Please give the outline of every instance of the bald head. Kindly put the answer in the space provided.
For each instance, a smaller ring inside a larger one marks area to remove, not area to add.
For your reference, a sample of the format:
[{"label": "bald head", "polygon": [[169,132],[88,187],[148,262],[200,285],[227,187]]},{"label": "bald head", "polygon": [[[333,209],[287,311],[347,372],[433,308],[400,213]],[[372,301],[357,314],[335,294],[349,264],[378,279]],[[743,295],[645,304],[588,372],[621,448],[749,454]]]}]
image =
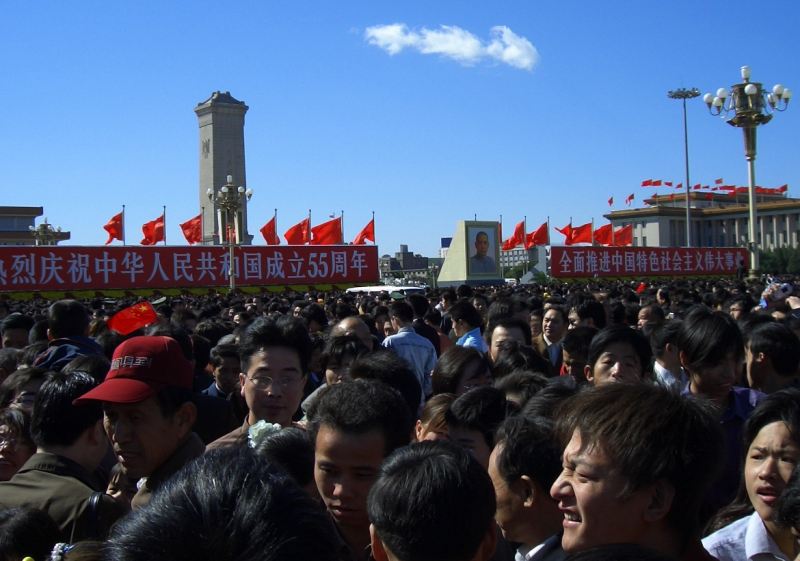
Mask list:
[{"label": "bald head", "polygon": [[330,336],[355,335],[370,351],[374,349],[374,341],[371,333],[366,323],[358,317],[354,316],[350,316],[338,322],[331,330]]}]

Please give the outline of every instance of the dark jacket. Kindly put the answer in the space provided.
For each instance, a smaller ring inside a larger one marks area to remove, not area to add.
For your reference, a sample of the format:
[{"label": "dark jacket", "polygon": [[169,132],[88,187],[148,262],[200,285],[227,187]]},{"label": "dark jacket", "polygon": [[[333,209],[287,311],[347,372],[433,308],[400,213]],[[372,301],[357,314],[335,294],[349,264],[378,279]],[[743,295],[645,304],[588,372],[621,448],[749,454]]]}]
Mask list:
[{"label": "dark jacket", "polygon": [[43,510],[56,522],[62,533],[62,541],[69,543],[89,539],[105,540],[112,524],[126,512],[125,508],[105,493],[99,494],[93,507],[91,498],[96,491],[104,491],[94,477],[81,466],[67,458],[49,453],[35,453],[9,481],[0,483],[0,508],[29,507]]},{"label": "dark jacket", "polygon": [[89,337],[79,336],[70,336],[70,337],[55,339],[50,342],[47,349],[37,356],[34,362],[33,366],[52,370],[59,371],[70,362],[77,357],[93,355],[104,355],[103,348],[93,339]]},{"label": "dark jacket", "polygon": [[143,482],[131,502],[132,509],[136,510],[141,508],[149,502],[154,492],[167,480],[171,477],[185,465],[203,453],[206,448],[198,435],[192,432],[184,443],[180,445],[172,455],[152,474],[142,480]]}]

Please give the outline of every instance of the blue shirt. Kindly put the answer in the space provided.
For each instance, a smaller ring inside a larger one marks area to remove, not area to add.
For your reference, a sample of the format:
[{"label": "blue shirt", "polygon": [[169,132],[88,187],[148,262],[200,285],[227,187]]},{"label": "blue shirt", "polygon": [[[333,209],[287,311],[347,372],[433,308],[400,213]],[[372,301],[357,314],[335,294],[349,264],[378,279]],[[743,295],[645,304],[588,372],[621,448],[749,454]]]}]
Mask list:
[{"label": "blue shirt", "polygon": [[456,345],[464,347],[472,347],[482,353],[486,353],[488,351],[488,347],[481,335],[480,328],[475,328],[462,336],[456,341]]},{"label": "blue shirt", "polygon": [[401,327],[397,333],[386,338],[382,343],[383,347],[392,349],[396,354],[408,362],[420,383],[423,399],[432,393],[431,373],[436,364],[436,352],[434,347],[428,339],[419,335],[410,327]]},{"label": "blue shirt", "polygon": [[702,541],[704,548],[713,556],[722,561],[791,561],[781,551],[769,534],[763,522],[755,511],[752,515],[737,520],[706,537]]}]

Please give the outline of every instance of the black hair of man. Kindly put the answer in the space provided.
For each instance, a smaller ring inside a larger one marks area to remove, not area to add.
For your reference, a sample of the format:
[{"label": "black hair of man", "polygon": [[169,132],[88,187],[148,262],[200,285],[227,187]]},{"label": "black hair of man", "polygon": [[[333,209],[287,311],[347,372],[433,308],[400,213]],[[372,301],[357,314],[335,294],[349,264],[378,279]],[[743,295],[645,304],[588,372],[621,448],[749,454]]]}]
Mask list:
[{"label": "black hair of man", "polygon": [[735,320],[729,315],[722,312],[714,312],[704,306],[697,305],[684,318],[678,341],[678,347],[685,357],[685,366],[691,370],[701,370],[706,367],[718,364],[730,354],[738,363],[742,359],[744,352],[743,338]]},{"label": "black hair of man", "polygon": [[547,386],[550,379],[543,374],[522,369],[517,369],[499,379],[494,382],[494,387],[504,392],[509,400],[517,402],[520,407],[524,407],[528,400],[535,395],[542,389]]},{"label": "black hair of man", "polygon": [[647,323],[642,330],[643,334],[649,339],[652,351],[655,358],[662,358],[666,350],[666,345],[671,344],[677,346],[682,320],[667,320],[662,323]]},{"label": "black hair of man", "polygon": [[471,329],[482,327],[483,319],[475,307],[467,300],[459,300],[450,307],[449,312],[454,323],[462,320],[469,325]]},{"label": "black hair of man", "polygon": [[494,317],[496,318],[490,319],[484,333],[486,341],[490,344],[495,329],[500,327],[506,330],[519,329],[523,335],[524,344],[530,346],[532,342],[530,327],[525,321],[517,317]]},{"label": "black hair of man", "polygon": [[50,554],[54,546],[61,538],[61,533],[57,525],[49,515],[41,510],[24,507],[16,507],[0,510],[0,559],[7,560],[22,559],[28,557],[37,560],[50,559]]},{"label": "black hair of man", "polygon": [[418,380],[406,361],[393,352],[387,349],[379,349],[373,352],[361,353],[350,365],[350,376],[354,379],[377,380],[395,389],[402,397],[407,406],[413,418],[419,408],[422,397],[422,389]]},{"label": "black hair of man", "polygon": [[353,359],[365,353],[369,350],[355,334],[333,336],[328,339],[320,358],[320,365],[322,371],[330,367],[336,368],[340,366],[344,357],[349,357]]},{"label": "black hair of man", "polygon": [[210,352],[209,362],[212,367],[215,368],[222,366],[224,359],[234,359],[239,360],[239,347],[234,344],[221,344],[223,345],[218,345],[212,348]]},{"label": "black hair of man", "polygon": [[587,299],[575,305],[574,309],[580,320],[591,319],[595,328],[602,329],[606,326],[606,314],[604,306],[599,301],[592,299]]},{"label": "black hair of man", "polygon": [[398,447],[406,445],[410,440],[413,421],[409,406],[397,390],[380,381],[372,380],[355,380],[351,382],[333,385],[320,392],[320,398],[310,420],[311,441],[316,442],[317,433],[322,425],[334,430],[351,434],[363,434],[377,429],[382,435],[385,443],[384,455],[388,455]]},{"label": "black hair of man", "polygon": [[10,329],[23,329],[27,332],[32,328],[35,322],[33,318],[27,315],[16,312],[18,313],[13,313],[5,317],[0,324],[0,335],[1,335]]},{"label": "black hair of man", "polygon": [[149,561],[157,559],[167,561],[292,561],[304,559],[319,561],[333,561],[339,559],[335,529],[325,512],[290,478],[248,447],[227,447],[208,452],[187,465],[164,485],[146,507],[134,512],[117,525],[110,539],[107,560],[112,561]]},{"label": "black hair of man", "polygon": [[472,347],[465,347],[453,345],[440,356],[432,373],[432,394],[451,393],[456,393],[462,378],[470,365],[475,364],[477,371],[483,372],[489,369],[489,362],[485,355]]},{"label": "black hair of man", "polygon": [[75,358],[65,365],[61,370],[62,373],[67,374],[74,372],[83,372],[88,374],[93,377],[98,384],[104,380],[110,368],[111,362],[103,355],[83,355]]},{"label": "black hair of man", "polygon": [[404,324],[409,324],[413,322],[414,316],[413,309],[408,303],[400,301],[394,301],[389,308],[391,318],[395,318]]},{"label": "black hair of man", "polygon": [[52,340],[53,339],[63,338],[73,336],[85,336],[89,326],[90,318],[87,310],[78,300],[59,300],[50,305],[48,312],[48,326]]},{"label": "black hair of man", "polygon": [[428,441],[413,444],[395,451],[382,465],[376,481],[370,490],[367,503],[368,514],[376,535],[387,551],[400,561],[468,561],[473,559],[489,533],[495,533],[493,518],[496,506],[493,487],[487,473],[469,453],[446,441]]},{"label": "black hair of man", "polygon": [[35,322],[29,331],[28,342],[29,344],[33,344],[39,342],[48,343],[47,330],[48,332],[48,322],[46,319],[42,319]]},{"label": "black hair of man", "polygon": [[543,417],[554,420],[560,407],[571,398],[578,393],[580,388],[575,380],[571,377],[558,377],[549,379],[548,384],[528,400],[523,407],[521,414],[526,417]]},{"label": "black hair of man", "polygon": [[495,379],[500,379],[515,370],[520,369],[543,373],[549,377],[552,373],[552,366],[547,359],[543,358],[532,346],[524,345],[514,340],[508,340],[500,343],[498,355],[492,366],[492,374]]},{"label": "black hair of man", "polygon": [[311,303],[301,309],[300,316],[309,326],[311,321],[316,322],[323,329],[327,327],[328,323],[328,318],[323,307],[316,303]]},{"label": "black hair of man", "polygon": [[4,380],[0,385],[0,408],[9,406],[17,395],[22,392],[27,385],[33,382],[43,381],[54,372],[43,368],[33,367],[26,367],[15,371]]},{"label": "black hair of man", "polygon": [[579,326],[572,329],[568,330],[561,341],[562,349],[574,357],[582,357],[588,359],[590,346],[593,339],[599,332],[599,328],[588,326]]},{"label": "black hair of man", "polygon": [[429,303],[426,297],[420,294],[410,294],[406,296],[406,301],[412,308],[415,318],[423,318],[430,308]]},{"label": "black hair of man", "polygon": [[283,469],[297,484],[303,487],[313,482],[314,460],[314,445],[306,430],[293,427],[288,427],[264,436],[253,449],[268,461]]},{"label": "black hair of man", "polygon": [[96,381],[91,375],[81,372],[74,372],[70,374],[53,373],[40,388],[35,400],[31,422],[31,433],[34,441],[39,447],[58,446],[71,446],[86,429],[92,427],[103,417],[102,404],[96,401],[73,405],[74,401],[98,385]]},{"label": "black hair of man", "polygon": [[295,350],[298,354],[302,371],[304,374],[308,372],[309,362],[311,354],[311,340],[306,326],[302,320],[289,316],[274,316],[267,318],[258,318],[248,326],[241,338],[240,345],[240,356],[242,371],[247,372],[250,360],[252,356],[267,347],[282,346]]},{"label": "black hair of man", "polygon": [[592,340],[589,348],[588,359],[588,365],[593,367],[602,354],[612,345],[618,343],[624,343],[630,345],[634,350],[639,359],[643,375],[651,370],[652,351],[649,342],[641,332],[626,326],[619,326],[615,325],[606,328],[599,331]]},{"label": "black hair of man", "polygon": [[498,428],[508,415],[509,407],[504,392],[491,386],[482,386],[471,389],[457,398],[451,405],[446,414],[446,420],[448,427],[456,427],[480,432],[490,450],[494,445],[496,432]]},{"label": "black hair of man", "polygon": [[771,322],[755,326],[750,332],[748,338],[748,345],[751,353],[755,355],[762,353],[769,359],[775,372],[779,375],[786,377],[795,376],[800,360],[800,339],[787,327],[781,323]]},{"label": "black hair of man", "polygon": [[666,388],[649,384],[606,384],[579,393],[563,406],[556,420],[556,436],[565,447],[575,432],[580,434],[582,450],[598,446],[625,481],[621,499],[637,490],[660,481],[670,485],[674,493],[665,521],[678,534],[681,548],[697,538],[706,521],[700,517],[706,494],[715,478],[723,457],[724,439],[714,406],[706,400],[688,399]]},{"label": "black hair of man", "polygon": [[527,418],[518,415],[505,420],[497,432],[496,439],[497,444],[502,444],[497,457],[498,472],[507,483],[512,484],[525,475],[531,478],[547,493],[561,472],[561,449],[555,439],[552,422],[543,417]]},{"label": "black hair of man", "polygon": [[778,500],[776,508],[777,511],[776,520],[782,526],[795,529],[800,531],[800,466],[796,466],[792,474]]}]

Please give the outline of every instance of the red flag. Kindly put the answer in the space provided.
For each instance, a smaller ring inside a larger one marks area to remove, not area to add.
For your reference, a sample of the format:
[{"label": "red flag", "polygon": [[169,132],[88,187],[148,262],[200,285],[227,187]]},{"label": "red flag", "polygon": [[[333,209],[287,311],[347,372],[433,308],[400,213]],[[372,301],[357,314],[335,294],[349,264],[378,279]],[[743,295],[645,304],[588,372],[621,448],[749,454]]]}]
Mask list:
[{"label": "red flag", "polygon": [[641,186],[643,187],[647,187],[652,185],[653,180],[652,179],[649,179],[642,181]]},{"label": "red flag", "polygon": [[709,192],[705,194],[705,199],[710,201],[713,200],[713,193]]},{"label": "red flag", "polygon": [[596,229],[594,233],[594,241],[596,244],[605,245],[607,246],[612,244],[613,228],[612,224],[609,223]]},{"label": "red flag", "polygon": [[144,238],[140,243],[143,245],[154,245],[159,242],[164,240],[164,214],[151,221],[145,223],[142,227]]},{"label": "red flag", "polygon": [[572,234],[572,227],[571,223],[561,228],[555,228],[558,232],[565,236],[565,240],[564,241],[565,245],[570,245],[570,241]]},{"label": "red flag", "polygon": [[525,245],[525,249],[529,249],[534,246],[549,245],[548,223],[544,222],[540,227],[530,234],[526,236]]},{"label": "red flag", "polygon": [[368,240],[375,244],[374,218],[357,234],[352,243],[354,245],[365,245],[366,241]]},{"label": "red flag", "polygon": [[663,185],[661,180],[654,180],[653,182],[652,180],[651,186],[655,187]]},{"label": "red flag", "polygon": [[577,227],[573,227],[571,231],[570,241],[568,245],[579,243],[592,243],[592,223],[590,222]]},{"label": "red flag", "polygon": [[635,197],[633,193],[631,193],[627,198],[626,196],[625,202],[627,206],[630,206]]},{"label": "red flag", "polygon": [[699,190],[701,188],[701,184],[697,183],[699,184],[695,184],[692,188],[694,190]]},{"label": "red flag", "polygon": [[672,192],[669,196],[669,200],[672,201],[674,201],[675,197],[675,194],[673,193]]},{"label": "red flag", "polygon": [[613,196],[609,198],[608,201],[609,206],[612,206],[613,204],[613,200],[614,202]]},{"label": "red flag", "polygon": [[677,189],[682,189],[683,186],[682,183],[678,183],[675,187]]},{"label": "red flag", "polygon": [[788,189],[788,184],[785,184],[777,188],[777,192],[782,193],[786,193]]},{"label": "red flag", "polygon": [[180,227],[184,236],[189,244],[202,243],[202,214],[198,214],[197,216],[185,222],[180,224]]},{"label": "red flag", "polygon": [[290,228],[284,233],[284,237],[289,245],[303,245],[311,241],[310,220],[306,218]]},{"label": "red flag", "polygon": [[614,236],[614,246],[629,246],[633,245],[633,225],[632,224],[615,229]]},{"label": "red flag", "polygon": [[671,187],[673,186],[673,182],[669,181],[665,181],[664,184],[666,186]]},{"label": "red flag", "polygon": [[122,211],[111,218],[103,227],[109,236],[105,244],[106,246],[115,239],[117,239],[124,242],[123,215]]},{"label": "red flag", "polygon": [[343,243],[343,237],[341,217],[338,217],[320,224],[311,228],[312,238],[310,242],[313,245],[331,245]]},{"label": "red flag", "polygon": [[280,240],[277,234],[276,229],[276,219],[274,215],[265,225],[260,228],[260,232],[268,245],[280,245]]},{"label": "red flag", "polygon": [[516,247],[525,243],[525,225],[524,221],[520,221],[515,227],[513,235],[502,243],[502,249],[505,251],[511,250]]},{"label": "red flag", "polygon": [[150,302],[144,301],[119,311],[109,319],[107,324],[109,328],[123,335],[127,335],[158,320],[158,316]]},{"label": "red flag", "polygon": [[723,179],[721,178],[717,178],[719,179],[715,179],[715,184],[718,185],[722,185],[723,183]]},{"label": "red flag", "polygon": [[646,291],[647,287],[646,283],[643,281],[641,281],[635,290],[637,294],[641,294]]}]

